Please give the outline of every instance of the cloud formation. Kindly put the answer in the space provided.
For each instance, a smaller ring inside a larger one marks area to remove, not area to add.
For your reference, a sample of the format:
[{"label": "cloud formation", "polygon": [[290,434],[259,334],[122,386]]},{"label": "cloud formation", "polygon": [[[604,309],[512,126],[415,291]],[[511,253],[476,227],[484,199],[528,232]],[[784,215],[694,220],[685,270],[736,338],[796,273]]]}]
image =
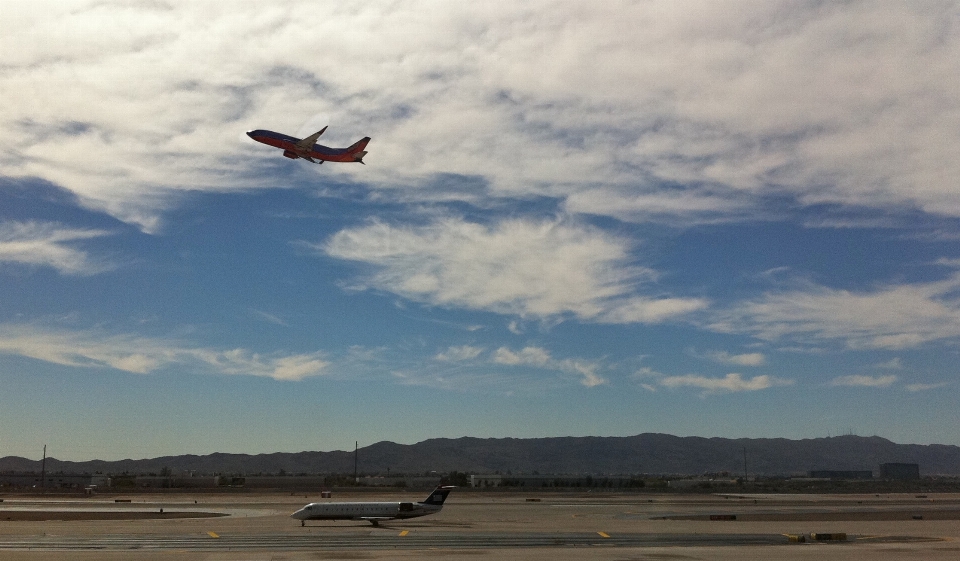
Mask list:
[{"label": "cloud formation", "polygon": [[720,363],[737,365],[742,366],[761,366],[765,364],[766,358],[764,354],[760,353],[731,354],[725,351],[715,351],[707,354],[708,358]]},{"label": "cloud formation", "polygon": [[703,389],[705,394],[725,392],[740,392],[764,390],[776,386],[792,385],[793,381],[764,375],[760,375],[749,379],[744,379],[740,373],[730,373],[722,378],[713,378],[697,375],[668,376],[659,380],[660,385],[670,388],[691,387]]},{"label": "cloud formation", "polygon": [[314,247],[332,257],[367,263],[375,267],[375,272],[359,282],[356,288],[373,288],[394,293],[415,301],[538,318],[572,315],[582,320],[606,323],[654,323],[704,308],[707,303],[700,299],[639,296],[631,294],[641,282],[655,277],[654,271],[629,264],[629,248],[627,242],[596,229],[558,221],[507,220],[488,226],[451,218],[420,227],[392,226],[382,223],[342,230],[325,243]]},{"label": "cloud formation", "polygon": [[103,230],[71,228],[56,223],[32,221],[26,222],[15,222],[0,222],[0,263],[14,263],[31,266],[50,266],[65,275],[93,275],[110,269],[114,266],[105,260],[92,258],[87,252],[71,247],[71,243],[107,236],[111,233]]},{"label": "cloud formation", "polygon": [[860,375],[847,375],[834,378],[830,383],[831,386],[866,387],[885,388],[890,386],[897,381],[897,376],[893,375],[874,376]]},{"label": "cloud formation", "polygon": [[412,354],[408,348],[384,347],[375,349],[355,348],[347,355],[331,359],[331,377],[346,372],[353,380],[358,377],[460,392],[473,391],[514,394],[518,392],[541,392],[548,387],[568,386],[572,380],[588,388],[608,383],[601,373],[603,366],[601,361],[577,357],[555,358],[550,351],[541,347],[527,346],[516,351],[503,346],[490,351],[484,348],[471,345],[455,345],[435,354],[426,361]]},{"label": "cloud formation", "polygon": [[919,383],[909,384],[905,386],[906,391],[914,392],[927,391],[947,387],[952,384],[946,382],[940,382],[936,383]]},{"label": "cloud formation", "polygon": [[287,355],[279,354],[263,355],[243,349],[218,350],[185,346],[175,341],[126,335],[106,334],[94,330],[72,331],[47,329],[26,325],[8,325],[0,325],[0,353],[22,356],[66,366],[95,368],[106,367],[137,374],[148,374],[164,368],[177,367],[188,367],[192,370],[216,374],[266,377],[284,381],[295,381],[322,374],[328,363],[320,353]]},{"label": "cloud formation", "polygon": [[552,369],[581,376],[581,384],[588,387],[592,387],[604,384],[608,382],[596,372],[601,366],[597,363],[579,359],[565,359],[559,360],[553,359],[547,350],[539,347],[532,347],[528,346],[516,352],[504,347],[499,348],[494,352],[493,362],[497,364],[516,366],[521,365]]},{"label": "cloud formation", "polygon": [[[764,197],[788,197],[802,204],[827,203],[960,216],[960,197],[953,178],[960,176],[960,95],[947,77],[960,75],[958,8],[954,3],[740,1],[656,2],[474,4],[370,1],[359,8],[329,11],[320,20],[302,17],[302,5],[282,3],[191,4],[73,2],[50,5],[12,4],[0,25],[0,51],[5,53],[0,89],[6,94],[0,112],[6,150],[0,152],[0,176],[42,178],[75,192],[84,202],[149,230],[158,226],[158,214],[178,191],[252,188],[281,168],[298,178],[322,171],[292,164],[243,137],[243,131],[264,126],[303,136],[328,123],[330,143],[345,145],[365,133],[373,137],[368,166],[324,166],[324,176],[364,178],[387,191],[401,187],[407,200],[437,196],[424,186],[439,177],[471,178],[488,187],[480,192],[443,195],[457,198],[556,196],[566,199],[568,209],[639,221],[666,216],[695,221],[741,218]],[[298,53],[320,53],[324,56],[291,56],[292,44]]]},{"label": "cloud formation", "polygon": [[960,337],[960,274],[953,273],[943,280],[923,283],[889,285],[871,290],[853,291],[808,284],[797,290],[768,293],[759,298],[739,304],[728,310],[717,312],[708,328],[724,333],[746,333],[763,340],[775,341],[783,339],[816,344],[825,341],[838,341],[852,349],[882,349],[897,350],[917,347],[927,343]]},{"label": "cloud formation", "polygon": [[460,346],[451,346],[445,351],[437,354],[434,358],[435,360],[448,362],[457,362],[475,359],[484,350],[481,348],[468,345],[464,345]]}]

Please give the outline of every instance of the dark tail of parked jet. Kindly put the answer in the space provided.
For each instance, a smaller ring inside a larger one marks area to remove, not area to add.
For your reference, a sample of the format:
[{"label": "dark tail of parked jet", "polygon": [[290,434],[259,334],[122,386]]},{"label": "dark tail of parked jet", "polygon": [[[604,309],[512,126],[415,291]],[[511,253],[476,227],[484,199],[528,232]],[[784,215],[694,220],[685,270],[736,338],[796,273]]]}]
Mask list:
[{"label": "dark tail of parked jet", "polygon": [[454,487],[452,486],[438,486],[425,501],[421,501],[423,505],[442,506],[447,497]]}]

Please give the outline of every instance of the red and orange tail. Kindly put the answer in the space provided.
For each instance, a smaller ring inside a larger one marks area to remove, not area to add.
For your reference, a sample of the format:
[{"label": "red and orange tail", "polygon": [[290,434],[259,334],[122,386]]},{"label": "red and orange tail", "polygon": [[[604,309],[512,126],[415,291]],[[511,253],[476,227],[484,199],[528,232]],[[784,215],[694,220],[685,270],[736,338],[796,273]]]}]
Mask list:
[{"label": "red and orange tail", "polygon": [[353,161],[364,164],[363,157],[368,153],[364,150],[370,140],[370,137],[364,137],[364,138],[347,148],[347,153],[353,155],[354,159]]},{"label": "red and orange tail", "polygon": [[346,149],[348,153],[355,153],[364,150],[368,143],[372,139],[369,137],[364,137],[364,138],[355,143]]}]

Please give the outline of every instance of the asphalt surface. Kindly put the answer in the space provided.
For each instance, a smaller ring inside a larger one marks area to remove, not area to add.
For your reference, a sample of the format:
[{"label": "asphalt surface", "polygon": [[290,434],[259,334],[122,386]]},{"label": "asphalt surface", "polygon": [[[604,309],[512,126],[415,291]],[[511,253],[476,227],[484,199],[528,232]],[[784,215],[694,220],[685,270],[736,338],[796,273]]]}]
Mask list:
[{"label": "asphalt surface", "polygon": [[[347,521],[300,524],[288,515],[307,502],[326,500],[311,494],[157,495],[132,496],[129,503],[115,503],[109,495],[91,498],[6,496],[0,507],[0,559],[135,559],[200,560],[211,561],[269,559],[380,559],[423,556],[459,558],[464,555],[506,559],[562,561],[568,559],[764,559],[960,559],[960,495],[899,496],[761,495],[750,496],[621,494],[617,493],[500,493],[455,491],[439,515],[386,523],[375,529],[368,523]],[[341,494],[332,500],[405,500],[416,494],[382,493]],[[816,541],[811,534],[845,535],[843,540]]]}]

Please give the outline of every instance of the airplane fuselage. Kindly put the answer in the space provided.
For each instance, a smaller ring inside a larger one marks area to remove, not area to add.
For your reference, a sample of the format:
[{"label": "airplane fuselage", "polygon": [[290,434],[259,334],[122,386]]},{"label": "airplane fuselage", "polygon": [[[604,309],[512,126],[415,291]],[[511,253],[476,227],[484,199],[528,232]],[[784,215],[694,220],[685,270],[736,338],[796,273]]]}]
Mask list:
[{"label": "airplane fuselage", "polygon": [[308,520],[360,520],[370,522],[376,527],[380,521],[412,518],[434,514],[442,510],[443,504],[453,487],[447,486],[439,486],[433,490],[428,498],[420,502],[333,502],[311,503],[291,514],[292,518],[301,520],[301,524]]},{"label": "airplane fuselage", "polygon": [[368,153],[363,150],[369,141],[369,137],[364,138],[347,148],[333,148],[318,144],[312,144],[304,147],[300,139],[273,131],[258,129],[246,133],[249,137],[258,142],[284,150],[283,155],[293,159],[301,158],[311,160],[341,162],[362,162],[362,157]]},{"label": "airplane fuselage", "polygon": [[408,502],[365,502],[361,503],[335,502],[327,503],[310,503],[292,514],[291,517],[302,520],[379,520],[413,518],[433,514],[440,511],[442,507]]}]

